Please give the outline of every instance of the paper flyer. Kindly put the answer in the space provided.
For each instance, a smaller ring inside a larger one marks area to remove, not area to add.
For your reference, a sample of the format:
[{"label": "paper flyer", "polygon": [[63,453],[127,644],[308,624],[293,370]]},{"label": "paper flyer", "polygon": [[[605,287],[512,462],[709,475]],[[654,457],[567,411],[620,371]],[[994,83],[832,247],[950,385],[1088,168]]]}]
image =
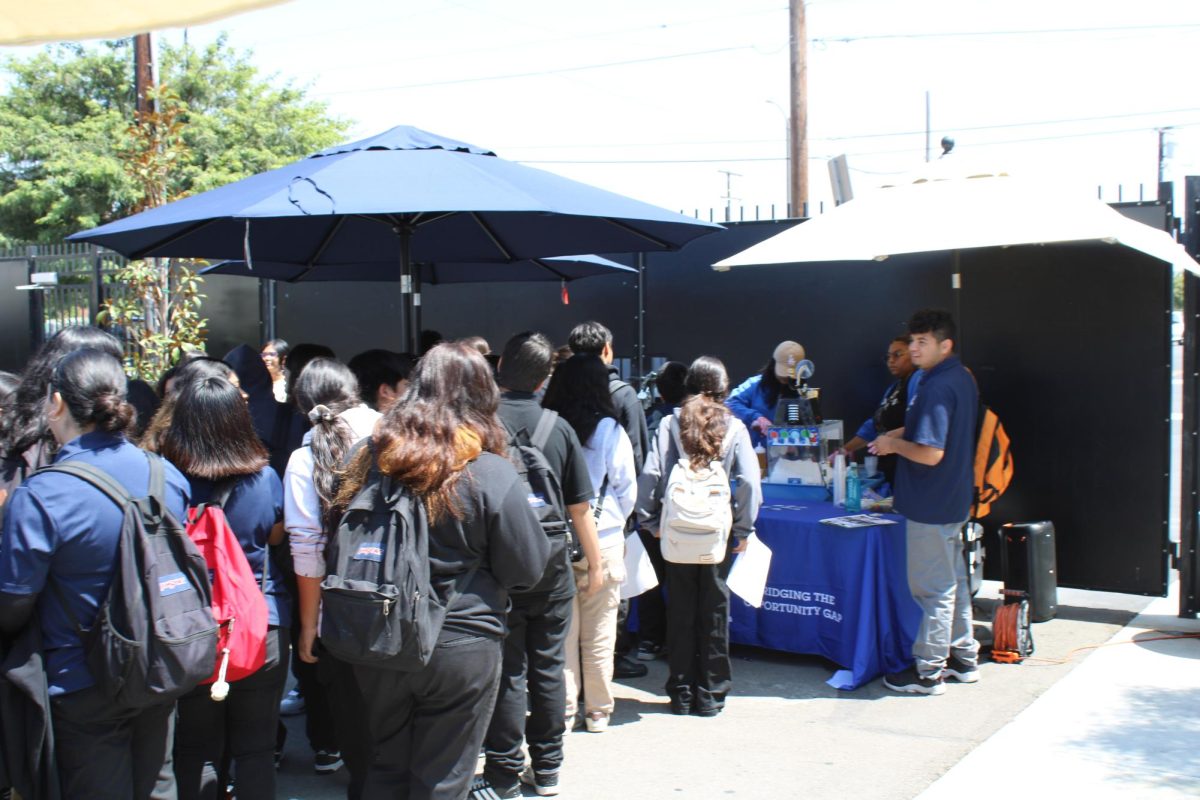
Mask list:
[{"label": "paper flyer", "polygon": [[626,578],[621,587],[621,599],[628,599],[636,597],[657,586],[659,582],[652,563],[640,537],[636,533],[626,538],[625,558]]},{"label": "paper flyer", "polygon": [[772,552],[759,538],[755,533],[749,537],[746,550],[737,556],[727,579],[727,584],[730,590],[755,608],[760,608],[767,582],[772,556]]}]

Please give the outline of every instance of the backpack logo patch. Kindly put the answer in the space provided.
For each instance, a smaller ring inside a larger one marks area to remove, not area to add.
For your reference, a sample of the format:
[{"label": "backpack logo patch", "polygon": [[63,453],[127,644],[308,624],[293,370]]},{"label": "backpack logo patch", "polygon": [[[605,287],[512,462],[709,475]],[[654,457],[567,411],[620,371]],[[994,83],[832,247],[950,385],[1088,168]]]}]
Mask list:
[{"label": "backpack logo patch", "polygon": [[160,596],[165,597],[187,591],[191,588],[186,576],[182,573],[179,572],[159,577],[159,588]]},{"label": "backpack logo patch", "polygon": [[353,557],[353,560],[378,562],[382,562],[383,554],[383,547],[382,543],[362,543],[358,547]]}]

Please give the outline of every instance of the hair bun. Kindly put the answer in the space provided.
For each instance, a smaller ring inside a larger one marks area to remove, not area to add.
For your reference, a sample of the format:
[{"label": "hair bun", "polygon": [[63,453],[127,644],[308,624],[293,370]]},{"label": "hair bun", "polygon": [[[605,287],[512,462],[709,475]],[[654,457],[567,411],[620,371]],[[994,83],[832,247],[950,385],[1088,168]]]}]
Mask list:
[{"label": "hair bun", "polygon": [[93,407],[92,420],[100,430],[108,432],[122,432],[134,421],[136,414],[135,410],[120,392],[105,392],[96,396]]},{"label": "hair bun", "polygon": [[318,404],[312,408],[308,414],[308,419],[313,425],[332,422],[336,416],[329,407],[323,404]]}]

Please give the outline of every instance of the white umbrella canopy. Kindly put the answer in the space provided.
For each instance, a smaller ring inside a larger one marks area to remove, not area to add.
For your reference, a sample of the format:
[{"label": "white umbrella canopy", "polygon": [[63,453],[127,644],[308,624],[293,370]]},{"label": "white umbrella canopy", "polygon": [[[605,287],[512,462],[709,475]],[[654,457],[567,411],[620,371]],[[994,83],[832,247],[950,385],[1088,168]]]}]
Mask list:
[{"label": "white umbrella canopy", "polygon": [[160,29],[209,22],[238,13],[277,4],[285,0],[141,0],[34,0],[26,3],[8,2],[0,19],[0,45],[25,45],[99,38],[118,38]]},{"label": "white umbrella canopy", "polygon": [[944,170],[876,189],[713,265],[718,272],[741,266],[811,262],[885,260],[891,255],[1038,244],[1095,242],[1127,247],[1200,275],[1200,266],[1166,233],[1126,217],[1099,200],[1051,185],[994,172],[957,170],[958,174],[947,176]]}]

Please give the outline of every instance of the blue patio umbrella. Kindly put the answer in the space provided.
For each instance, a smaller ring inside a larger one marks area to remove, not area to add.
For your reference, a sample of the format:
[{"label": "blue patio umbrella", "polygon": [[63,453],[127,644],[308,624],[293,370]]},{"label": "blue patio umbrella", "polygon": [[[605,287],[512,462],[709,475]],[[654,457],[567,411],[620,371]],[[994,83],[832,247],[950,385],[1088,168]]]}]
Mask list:
[{"label": "blue patio umbrella", "polygon": [[[493,282],[571,281],[581,278],[612,274],[637,273],[637,269],[594,255],[578,255],[525,259],[502,263],[493,262],[413,264],[413,276],[422,286],[452,283]],[[368,262],[353,264],[309,265],[256,261],[250,267],[244,260],[229,260],[201,269],[200,275],[232,275],[293,282],[352,281],[396,281],[400,279],[400,268],[398,262]]]},{"label": "blue patio umbrella", "polygon": [[584,252],[644,252],[677,249],[698,236],[718,230],[717,226],[553,174],[501,159],[488,150],[402,125],[374,137],[324,150],[300,161],[71,236],[72,240],[93,242],[131,258],[168,257],[245,260],[252,271],[257,263],[302,264],[310,268],[390,262],[398,265],[406,315],[406,344],[412,344],[412,271],[414,263],[499,263]]}]

